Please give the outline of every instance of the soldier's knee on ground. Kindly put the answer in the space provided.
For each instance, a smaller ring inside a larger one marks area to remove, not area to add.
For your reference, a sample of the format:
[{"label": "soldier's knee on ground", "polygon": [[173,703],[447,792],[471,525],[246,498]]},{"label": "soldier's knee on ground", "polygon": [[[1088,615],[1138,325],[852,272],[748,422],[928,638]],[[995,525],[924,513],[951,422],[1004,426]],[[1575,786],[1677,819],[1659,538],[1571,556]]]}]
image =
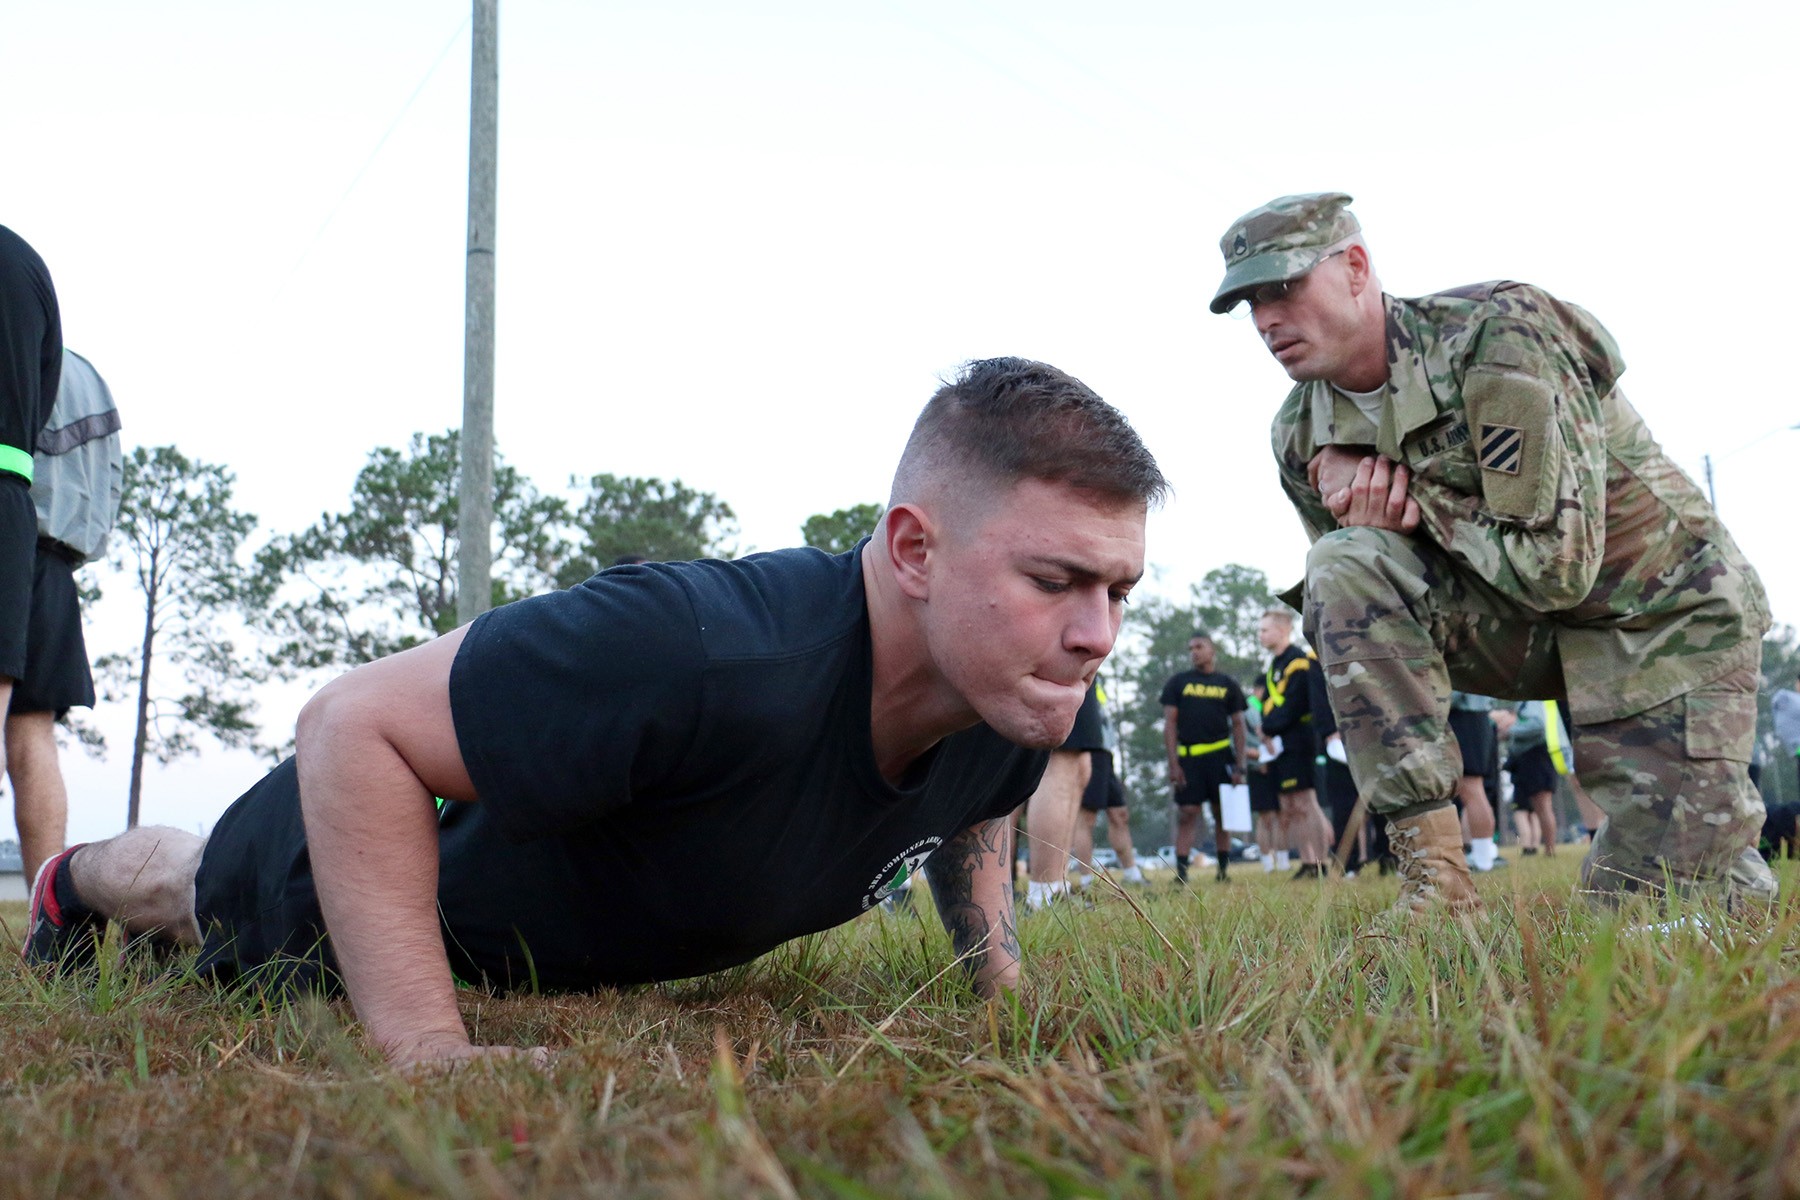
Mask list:
[{"label": "soldier's knee on ground", "polygon": [[1763,804],[1748,779],[1749,742],[1755,719],[1755,692],[1736,679],[1717,683],[1625,719],[1580,727],[1581,782],[1608,816],[1582,864],[1582,887],[1592,900],[1604,905],[1627,893],[1721,893],[1727,898],[1773,899],[1777,881],[1753,849]]}]

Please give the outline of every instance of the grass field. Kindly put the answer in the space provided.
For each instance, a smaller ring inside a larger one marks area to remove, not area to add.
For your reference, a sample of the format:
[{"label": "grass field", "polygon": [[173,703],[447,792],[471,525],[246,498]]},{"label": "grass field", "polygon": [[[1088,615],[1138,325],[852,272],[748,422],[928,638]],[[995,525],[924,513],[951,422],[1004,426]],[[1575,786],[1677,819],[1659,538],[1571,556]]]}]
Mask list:
[{"label": "grass field", "polygon": [[1379,916],[1395,887],[1373,878],[1305,886],[1246,872],[1231,886],[1142,892],[1027,918],[1021,929],[1029,985],[1016,1001],[989,1008],[943,973],[948,943],[932,914],[872,916],[719,977],[588,997],[465,997],[464,1014],[481,1040],[547,1044],[561,1053],[548,1074],[517,1063],[416,1080],[380,1070],[339,1006],[274,1007],[125,969],[86,986],[39,982],[13,956],[23,910],[0,905],[8,929],[0,992],[0,1196],[524,1196],[1389,1195],[1800,1196],[1800,872],[1784,864],[1782,904],[1753,922],[1711,915],[1709,928],[1650,933],[1570,906],[1574,856],[1528,860],[1481,880],[1489,911],[1469,923],[1442,916],[1392,929]]}]

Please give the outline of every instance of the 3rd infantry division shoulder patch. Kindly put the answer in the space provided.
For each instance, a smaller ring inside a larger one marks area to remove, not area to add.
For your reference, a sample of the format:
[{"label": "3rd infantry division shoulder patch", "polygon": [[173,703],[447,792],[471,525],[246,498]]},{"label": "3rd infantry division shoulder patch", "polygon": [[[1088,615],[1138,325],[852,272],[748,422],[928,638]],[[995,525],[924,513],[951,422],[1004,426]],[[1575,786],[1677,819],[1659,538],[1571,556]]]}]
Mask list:
[{"label": "3rd infantry division shoulder patch", "polygon": [[1514,475],[1519,474],[1522,455],[1523,433],[1522,428],[1504,425],[1483,423],[1480,427],[1479,440],[1479,460],[1483,469]]}]

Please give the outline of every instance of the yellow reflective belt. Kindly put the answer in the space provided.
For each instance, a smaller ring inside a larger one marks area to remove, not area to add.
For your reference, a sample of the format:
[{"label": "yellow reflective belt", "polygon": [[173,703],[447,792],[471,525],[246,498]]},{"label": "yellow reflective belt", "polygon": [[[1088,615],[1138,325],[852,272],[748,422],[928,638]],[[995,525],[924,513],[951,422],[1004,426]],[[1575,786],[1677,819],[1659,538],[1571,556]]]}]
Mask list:
[{"label": "yellow reflective belt", "polygon": [[29,483],[33,481],[34,475],[33,456],[22,449],[10,445],[0,444],[0,471],[5,471],[21,476]]},{"label": "yellow reflective belt", "polygon": [[1177,746],[1177,757],[1197,757],[1223,750],[1231,745],[1231,738],[1215,742]]},{"label": "yellow reflective belt", "polygon": [[1567,775],[1572,772],[1561,739],[1561,730],[1557,703],[1552,700],[1544,702],[1546,745],[1553,763],[1558,774]]}]

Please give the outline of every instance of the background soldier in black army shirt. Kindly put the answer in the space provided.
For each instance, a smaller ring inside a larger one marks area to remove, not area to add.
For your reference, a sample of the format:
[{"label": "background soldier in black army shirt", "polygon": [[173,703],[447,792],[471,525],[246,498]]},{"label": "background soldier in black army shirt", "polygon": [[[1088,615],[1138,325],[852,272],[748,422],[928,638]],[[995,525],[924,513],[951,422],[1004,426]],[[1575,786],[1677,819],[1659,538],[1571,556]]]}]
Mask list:
[{"label": "background soldier in black army shirt", "polygon": [[1216,671],[1216,645],[1209,634],[1197,631],[1188,644],[1193,669],[1176,674],[1166,683],[1160,697],[1164,713],[1164,738],[1171,782],[1178,811],[1176,839],[1177,882],[1185,882],[1201,804],[1209,805],[1215,829],[1218,880],[1226,880],[1231,840],[1223,825],[1219,787],[1245,781],[1246,734],[1245,715],[1247,703],[1235,679]]}]

